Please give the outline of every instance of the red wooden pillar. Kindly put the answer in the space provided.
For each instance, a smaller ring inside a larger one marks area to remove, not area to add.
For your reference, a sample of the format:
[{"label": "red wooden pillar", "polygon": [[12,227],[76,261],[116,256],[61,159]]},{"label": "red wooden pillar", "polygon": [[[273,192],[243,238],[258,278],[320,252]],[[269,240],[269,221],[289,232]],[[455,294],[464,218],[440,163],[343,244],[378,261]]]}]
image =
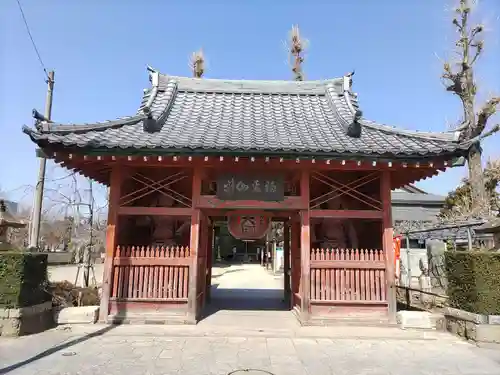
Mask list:
[{"label": "red wooden pillar", "polygon": [[308,208],[300,211],[301,230],[300,234],[301,274],[301,283],[302,287],[301,292],[301,308],[302,320],[308,320],[310,311],[310,214],[309,210],[310,198],[310,178],[309,171],[303,171],[301,175],[300,187],[302,202]]},{"label": "red wooden pillar", "polygon": [[293,218],[291,225],[291,253],[292,283],[292,305],[295,306],[296,304],[296,299],[295,294],[301,295],[301,269],[300,242],[300,223],[297,218]]},{"label": "red wooden pillar", "polygon": [[207,252],[206,257],[207,255],[207,264],[206,281],[205,298],[206,302],[210,302],[211,290],[211,279],[212,275],[213,257],[213,233],[214,229],[213,227],[213,223],[209,223],[208,231]]},{"label": "red wooden pillar", "polygon": [[200,241],[200,233],[201,211],[198,209],[194,208],[198,201],[201,194],[201,171],[199,168],[195,168],[193,172],[192,189],[192,197],[193,211],[191,215],[190,238],[190,254],[192,262],[189,268],[189,280],[188,303],[188,318],[191,323],[196,323],[198,313],[197,288],[199,247]]},{"label": "red wooden pillar", "polygon": [[197,292],[198,296],[202,292],[202,299],[198,302],[199,304],[197,307],[199,312],[204,308],[206,300],[207,273],[207,265],[208,261],[207,256],[208,252],[209,232],[209,222],[208,218],[203,214],[201,219],[200,238],[200,249],[198,258],[199,260],[199,265],[202,269],[198,269],[198,278],[197,282],[200,287],[198,288]]},{"label": "red wooden pillar", "polygon": [[123,182],[123,170],[121,165],[117,164],[112,167],[110,177],[110,181],[108,205],[108,215],[106,237],[106,249],[103,275],[102,292],[100,306],[99,321],[105,323],[107,320],[109,312],[109,302],[111,293],[113,258],[117,245],[118,229],[118,211],[120,202],[122,182]]},{"label": "red wooden pillar", "polygon": [[284,300],[290,305],[292,299],[291,286],[291,273],[290,266],[291,262],[290,241],[290,226],[288,220],[283,223],[284,227],[284,241],[283,245],[284,255]]},{"label": "red wooden pillar", "polygon": [[397,305],[395,283],[395,272],[393,240],[392,210],[391,195],[391,171],[383,171],[381,177],[381,198],[383,209],[382,232],[383,244],[383,248],[385,256],[386,266],[387,297],[388,303],[388,315],[390,323],[395,323],[396,321]]}]

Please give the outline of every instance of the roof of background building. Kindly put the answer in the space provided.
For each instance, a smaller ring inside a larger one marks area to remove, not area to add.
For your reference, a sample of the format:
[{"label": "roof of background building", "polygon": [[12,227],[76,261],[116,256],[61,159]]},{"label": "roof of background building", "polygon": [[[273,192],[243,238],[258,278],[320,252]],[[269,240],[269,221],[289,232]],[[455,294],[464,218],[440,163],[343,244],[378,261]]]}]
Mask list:
[{"label": "roof of background building", "polygon": [[446,197],[438,195],[426,193],[419,193],[403,192],[393,191],[391,195],[393,205],[394,204],[416,205],[420,204],[428,206],[432,205],[437,206],[443,206],[445,201]]}]

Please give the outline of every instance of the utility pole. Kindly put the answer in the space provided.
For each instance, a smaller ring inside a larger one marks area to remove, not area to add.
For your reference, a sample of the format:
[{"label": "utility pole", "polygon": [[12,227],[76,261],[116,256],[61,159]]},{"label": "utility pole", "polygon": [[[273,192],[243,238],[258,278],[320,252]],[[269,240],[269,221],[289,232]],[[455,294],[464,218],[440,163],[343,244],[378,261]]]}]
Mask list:
[{"label": "utility pole", "polygon": [[89,179],[89,193],[90,201],[88,205],[89,213],[89,243],[85,247],[84,260],[85,264],[84,269],[84,287],[89,287],[90,269],[92,266],[91,262],[91,258],[93,247],[93,233],[94,211],[94,203],[93,188],[93,184],[91,179]]},{"label": "utility pole", "polygon": [[[46,159],[42,156],[40,159],[39,173],[35,191],[33,209],[33,213],[29,245],[30,249],[38,248],[42,208],[44,188],[46,165]],[[47,121],[50,121],[51,117],[53,93],[55,71],[51,71],[48,73],[47,86],[48,84],[46,99],[44,116]]]}]

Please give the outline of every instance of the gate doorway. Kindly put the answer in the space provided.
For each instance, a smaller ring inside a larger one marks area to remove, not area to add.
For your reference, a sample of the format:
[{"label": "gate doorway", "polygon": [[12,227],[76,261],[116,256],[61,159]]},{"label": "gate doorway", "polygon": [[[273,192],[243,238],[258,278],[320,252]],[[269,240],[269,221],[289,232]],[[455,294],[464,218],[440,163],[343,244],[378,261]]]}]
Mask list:
[{"label": "gate doorway", "polygon": [[[201,314],[203,320],[211,317],[215,314],[227,314],[231,312],[249,312],[268,311],[287,312],[291,310],[290,251],[287,220],[282,218],[274,220],[269,219],[269,230],[263,237],[252,239],[238,238],[230,228],[230,216],[207,216],[209,231],[206,255],[206,294]],[[238,211],[234,211],[233,216],[238,215]]]}]

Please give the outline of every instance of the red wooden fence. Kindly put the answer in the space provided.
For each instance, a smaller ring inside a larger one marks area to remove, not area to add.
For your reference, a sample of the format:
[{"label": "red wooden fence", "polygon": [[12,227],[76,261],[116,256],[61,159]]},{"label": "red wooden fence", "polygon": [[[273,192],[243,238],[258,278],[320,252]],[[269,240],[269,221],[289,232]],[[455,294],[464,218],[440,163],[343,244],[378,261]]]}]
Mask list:
[{"label": "red wooden fence", "polygon": [[189,282],[189,267],[192,261],[190,257],[190,251],[188,247],[166,247],[144,246],[140,247],[130,246],[117,246],[113,261],[113,274],[111,298],[116,300],[137,301],[160,301],[187,302]]},{"label": "red wooden fence", "polygon": [[334,304],[386,304],[385,256],[383,250],[373,249],[312,249],[310,261],[311,273],[311,303]]}]

